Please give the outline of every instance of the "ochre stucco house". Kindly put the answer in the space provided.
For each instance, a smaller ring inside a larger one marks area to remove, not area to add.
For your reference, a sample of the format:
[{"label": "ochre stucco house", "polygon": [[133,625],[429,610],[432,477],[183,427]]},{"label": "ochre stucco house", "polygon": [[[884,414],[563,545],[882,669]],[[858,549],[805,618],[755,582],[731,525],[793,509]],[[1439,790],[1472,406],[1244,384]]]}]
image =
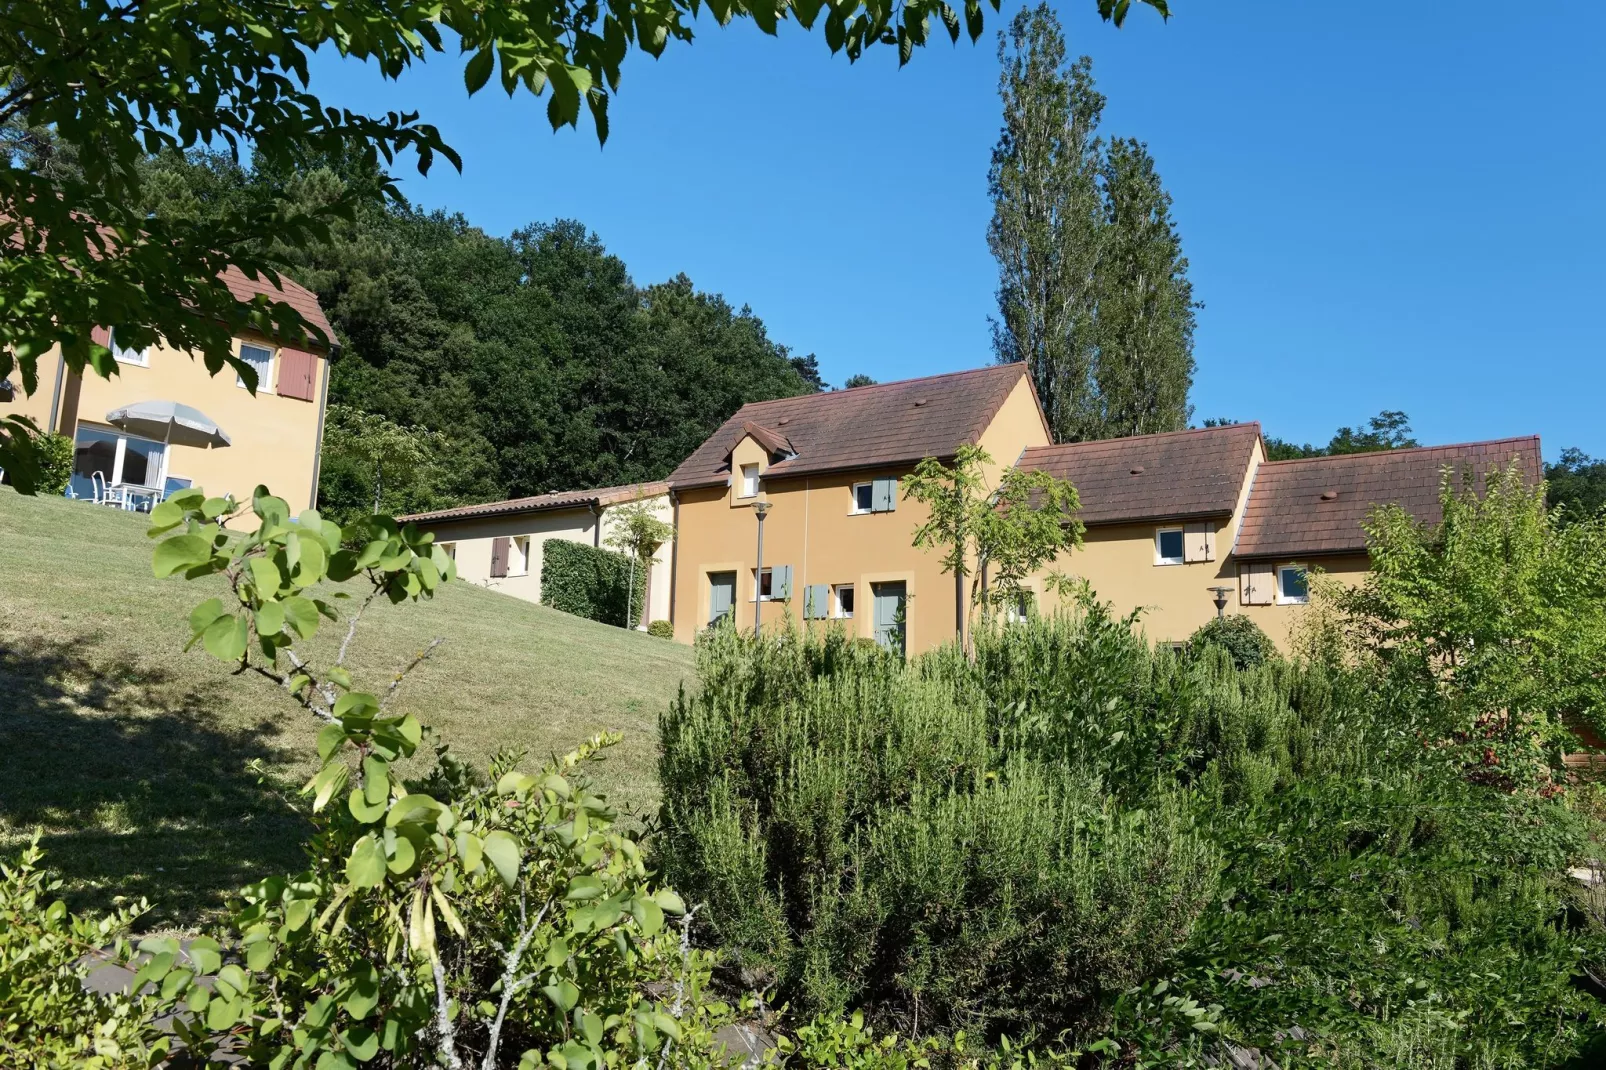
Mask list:
[{"label": "ochre stucco house", "polygon": [[[1180,643],[1216,614],[1218,595],[1229,613],[1246,613],[1284,648],[1308,598],[1307,570],[1315,568],[1354,583],[1368,570],[1363,522],[1372,506],[1397,502],[1424,524],[1437,522],[1439,481],[1445,465],[1481,476],[1516,459],[1533,483],[1542,478],[1538,437],[1269,463],[1258,423],[1053,446],[1034,392],[1021,364],[981,370],[745,405],[668,478],[677,525],[671,606],[676,638],[688,643],[713,620],[730,613],[741,628],[753,627],[756,596],[763,622],[837,620],[857,635],[901,643],[912,654],[954,639],[963,601],[935,553],[913,549],[911,536],[927,515],[921,505],[903,499],[901,479],[926,455],[949,459],[959,443],[980,443],[994,457],[993,486],[1002,464],[1042,469],[1071,481],[1079,491],[1086,543],[1056,562],[1052,570],[1085,580],[1120,613],[1142,608],[1142,625],[1152,641]],[[1040,608],[1058,605],[1044,572],[1028,583]],[[765,502],[763,573],[757,573],[758,522],[753,505]]]},{"label": "ochre stucco house", "polygon": [[[1308,599],[1307,571],[1317,569],[1344,582],[1358,583],[1369,569],[1363,521],[1374,506],[1396,503],[1424,525],[1440,520],[1439,490],[1442,470],[1470,471],[1481,489],[1483,475],[1517,461],[1531,484],[1542,479],[1539,439],[1534,437],[1267,463],[1258,423],[1029,449],[1019,463],[1068,479],[1079,489],[1085,546],[1062,558],[1055,567],[1067,574],[1087,579],[1099,596],[1123,612],[1143,607],[1142,624],[1151,640],[1180,643],[1216,614],[1217,589],[1228,598],[1227,612],[1246,614],[1284,649]],[[1058,601],[1040,575],[1031,583],[1045,608]]]},{"label": "ochre stucco house", "polygon": [[[558,492],[532,497],[445,509],[401,518],[435,534],[436,542],[455,558],[459,579],[530,601],[540,602],[544,543],[557,538],[607,548],[617,520],[617,507],[640,499],[651,502],[655,516],[668,523],[672,518],[667,483],[651,482],[590,490]],[[638,600],[645,597],[643,623],[669,619],[671,545],[660,546],[649,568],[646,593],[637,592]]]},{"label": "ochre stucco house", "polygon": [[[17,390],[9,403],[0,400],[0,411],[31,416],[40,428],[75,439],[75,472],[69,493],[88,499],[95,471],[106,483],[158,489],[165,493],[187,485],[203,486],[211,495],[231,494],[248,502],[255,487],[262,483],[297,509],[315,505],[329,367],[328,354],[322,346],[289,347],[261,335],[243,334],[233,340],[234,353],[257,367],[260,382],[254,397],[231,368],[211,376],[198,356],[159,345],[140,351],[123,350],[109,332],[101,330],[95,340],[113,349],[119,373],[111,379],[70,373],[55,350],[38,361],[39,389],[30,397]],[[229,447],[210,449],[168,444],[124,432],[106,422],[108,414],[126,405],[148,401],[175,401],[203,412],[231,438]],[[245,302],[259,294],[290,305],[332,339],[335,334],[312,292],[285,278],[281,289],[264,278],[254,282],[232,267],[223,277],[237,298]]]},{"label": "ochre stucco house", "polygon": [[[756,607],[767,627],[783,618],[836,619],[858,636],[902,642],[912,654],[953,638],[959,609],[954,580],[942,572],[937,555],[912,548],[911,534],[926,517],[924,506],[903,498],[901,481],[924,456],[950,458],[959,443],[981,444],[1000,466],[1013,463],[1026,448],[1051,441],[1029,377],[1018,364],[745,405],[669,476],[677,533],[671,613],[677,639],[688,643],[713,620],[731,613],[742,627],[752,627]],[[763,574],[757,573],[758,502],[766,502]]]}]

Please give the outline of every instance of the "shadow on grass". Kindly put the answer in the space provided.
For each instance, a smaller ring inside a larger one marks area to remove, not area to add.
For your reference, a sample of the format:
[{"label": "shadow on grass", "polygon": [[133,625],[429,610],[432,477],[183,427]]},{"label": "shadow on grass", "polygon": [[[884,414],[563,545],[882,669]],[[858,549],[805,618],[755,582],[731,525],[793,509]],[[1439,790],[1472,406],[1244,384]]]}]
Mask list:
[{"label": "shadow on grass", "polygon": [[295,789],[251,768],[254,759],[270,769],[285,762],[281,725],[270,719],[249,720],[228,709],[224,689],[122,658],[96,661],[99,637],[91,634],[66,640],[0,639],[0,856],[8,855],[39,826],[48,866],[64,877],[70,904],[76,908],[106,908],[115,896],[148,897],[153,908],[144,925],[186,924],[219,910],[234,889],[269,873],[301,870],[308,824],[295,807]]}]

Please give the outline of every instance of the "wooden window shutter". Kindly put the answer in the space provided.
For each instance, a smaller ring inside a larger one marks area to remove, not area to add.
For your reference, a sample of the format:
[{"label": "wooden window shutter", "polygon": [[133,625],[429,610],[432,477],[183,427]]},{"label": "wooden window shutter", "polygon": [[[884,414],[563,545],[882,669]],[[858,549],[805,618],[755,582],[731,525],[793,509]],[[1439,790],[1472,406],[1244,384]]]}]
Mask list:
[{"label": "wooden window shutter", "polygon": [[1270,605],[1274,600],[1274,572],[1271,563],[1251,562],[1240,565],[1240,603],[1247,605]]},{"label": "wooden window shutter", "polygon": [[318,359],[313,353],[286,347],[281,350],[277,393],[281,396],[312,402],[316,395],[316,386]]},{"label": "wooden window shutter", "polygon": [[106,347],[110,347],[111,337],[111,332],[109,328],[103,327],[93,327],[91,331],[91,338],[93,343]]},{"label": "wooden window shutter", "polygon": [[490,572],[491,578],[505,578],[508,574],[508,564],[510,541],[508,537],[498,537],[493,539]]},{"label": "wooden window shutter", "polygon": [[898,479],[894,478],[878,478],[872,481],[872,512],[886,512],[895,511],[896,507]]},{"label": "wooden window shutter", "polygon": [[829,584],[812,584],[805,587],[804,619],[823,619],[828,616],[829,594]]},{"label": "wooden window shutter", "polygon": [[1188,523],[1184,530],[1184,561],[1189,563],[1214,561],[1214,534],[1210,523]]},{"label": "wooden window shutter", "polygon": [[792,591],[792,566],[788,565],[771,566],[771,598],[777,600],[790,598]]}]

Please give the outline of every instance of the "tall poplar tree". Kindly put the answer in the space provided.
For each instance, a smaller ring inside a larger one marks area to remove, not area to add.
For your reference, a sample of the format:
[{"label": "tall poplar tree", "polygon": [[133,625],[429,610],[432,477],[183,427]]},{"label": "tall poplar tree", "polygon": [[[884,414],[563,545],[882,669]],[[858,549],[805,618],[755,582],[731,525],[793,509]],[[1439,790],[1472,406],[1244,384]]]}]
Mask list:
[{"label": "tall poplar tree", "polygon": [[1180,240],[1170,214],[1171,202],[1145,146],[1133,140],[1104,141],[1097,136],[1105,99],[1095,88],[1090,58],[1068,62],[1063,32],[1051,8],[1043,4],[1018,13],[999,40],[1002,128],[989,169],[989,189],[995,206],[987,241],[999,265],[998,314],[993,321],[993,342],[999,361],[1027,361],[1056,440],[1075,441],[1185,428],[1191,411],[1187,401],[1193,370],[1194,303]]}]

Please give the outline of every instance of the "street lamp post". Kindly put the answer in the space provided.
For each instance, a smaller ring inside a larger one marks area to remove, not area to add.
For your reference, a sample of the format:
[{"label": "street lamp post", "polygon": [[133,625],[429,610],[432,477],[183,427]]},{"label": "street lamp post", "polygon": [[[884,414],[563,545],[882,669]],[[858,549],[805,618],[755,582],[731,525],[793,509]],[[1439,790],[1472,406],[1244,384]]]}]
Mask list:
[{"label": "street lamp post", "polygon": [[761,628],[763,552],[764,548],[764,521],[771,504],[762,500],[754,503],[752,507],[758,520],[757,535],[757,566],[755,570],[755,606],[754,613],[755,637],[759,634]]}]

